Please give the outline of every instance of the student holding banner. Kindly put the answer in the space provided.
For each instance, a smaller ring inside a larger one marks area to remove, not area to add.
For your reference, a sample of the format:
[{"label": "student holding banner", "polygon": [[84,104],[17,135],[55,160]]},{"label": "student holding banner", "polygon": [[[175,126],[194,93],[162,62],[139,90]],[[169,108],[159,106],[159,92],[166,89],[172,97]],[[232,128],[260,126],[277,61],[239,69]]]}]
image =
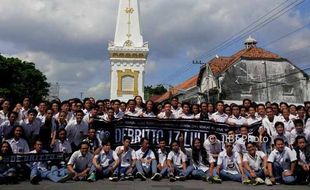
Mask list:
[{"label": "student holding banner", "polygon": [[[16,175],[16,169],[15,164],[9,163],[1,163],[1,159],[0,162],[0,185],[6,183],[11,183],[9,182],[15,183],[17,182]],[[13,152],[9,143],[5,141],[4,142],[0,144],[0,156],[1,158],[8,155],[12,155],[13,153]]]}]

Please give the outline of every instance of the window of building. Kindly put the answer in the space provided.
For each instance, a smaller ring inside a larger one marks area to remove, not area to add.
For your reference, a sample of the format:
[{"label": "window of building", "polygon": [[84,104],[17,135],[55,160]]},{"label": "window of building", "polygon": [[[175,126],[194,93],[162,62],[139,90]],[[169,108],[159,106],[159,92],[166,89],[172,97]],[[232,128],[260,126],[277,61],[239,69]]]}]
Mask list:
[{"label": "window of building", "polygon": [[122,79],[122,90],[125,91],[134,91],[134,77],[130,76],[124,76]]},{"label": "window of building", "polygon": [[281,86],[283,87],[283,95],[288,96],[293,96],[294,94],[294,89],[293,85],[285,85]]}]

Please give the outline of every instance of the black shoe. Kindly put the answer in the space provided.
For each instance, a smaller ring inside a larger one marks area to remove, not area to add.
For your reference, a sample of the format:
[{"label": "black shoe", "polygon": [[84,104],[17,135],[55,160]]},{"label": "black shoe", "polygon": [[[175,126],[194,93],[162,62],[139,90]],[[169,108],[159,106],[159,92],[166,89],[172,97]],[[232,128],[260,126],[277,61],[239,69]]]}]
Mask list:
[{"label": "black shoe", "polygon": [[133,181],[134,179],[134,177],[131,173],[125,176],[126,181],[127,180]]},{"label": "black shoe", "polygon": [[138,177],[136,178],[139,178],[143,181],[147,180],[146,179],[146,177],[142,174],[143,173],[137,172],[136,176]]},{"label": "black shoe", "polygon": [[185,181],[185,176],[181,175],[182,176],[177,176],[176,179],[180,181]]},{"label": "black shoe", "polygon": [[57,182],[62,183],[63,183],[73,178],[75,174],[74,173],[70,173],[66,175]]},{"label": "black shoe", "polygon": [[151,180],[158,181],[161,179],[161,174],[157,173],[153,174],[153,176],[151,178]]},{"label": "black shoe", "polygon": [[30,183],[34,185],[40,184],[39,183],[39,177],[38,176],[34,176],[30,179]]},{"label": "black shoe", "polygon": [[170,182],[175,182],[176,180],[175,176],[173,174],[169,174],[169,178]]},{"label": "black shoe", "polygon": [[110,176],[109,179],[110,181],[114,181],[115,182],[119,180],[118,176],[114,174],[111,178]]}]

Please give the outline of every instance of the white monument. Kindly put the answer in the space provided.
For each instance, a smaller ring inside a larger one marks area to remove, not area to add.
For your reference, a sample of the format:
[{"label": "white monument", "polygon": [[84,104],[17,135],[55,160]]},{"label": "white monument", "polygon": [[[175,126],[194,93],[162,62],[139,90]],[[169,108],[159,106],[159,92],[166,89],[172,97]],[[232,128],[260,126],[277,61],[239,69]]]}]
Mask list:
[{"label": "white monument", "polygon": [[122,101],[126,101],[132,98],[137,95],[144,97],[144,71],[147,58],[149,50],[147,42],[143,42],[143,38],[141,34],[140,26],[139,13],[139,4],[138,0],[120,0],[117,21],[115,36],[114,41],[109,43],[108,49],[110,57],[111,71],[111,86],[110,99],[119,99]]}]

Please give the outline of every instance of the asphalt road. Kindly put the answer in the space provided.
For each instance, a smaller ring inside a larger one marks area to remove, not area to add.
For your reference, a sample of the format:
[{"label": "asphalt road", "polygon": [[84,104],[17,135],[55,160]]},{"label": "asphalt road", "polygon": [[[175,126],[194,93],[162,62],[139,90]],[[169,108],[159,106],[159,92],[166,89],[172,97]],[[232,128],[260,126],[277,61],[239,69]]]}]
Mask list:
[{"label": "asphalt road", "polygon": [[195,180],[190,180],[183,182],[176,182],[172,183],[165,179],[159,182],[156,182],[149,180],[141,182],[140,180],[130,181],[115,182],[111,182],[105,179],[106,180],[100,180],[94,183],[69,181],[63,184],[55,183],[46,180],[40,182],[40,185],[32,185],[28,182],[23,182],[19,184],[13,185],[0,185],[0,190],[25,190],[29,189],[34,190],[53,190],[57,189],[66,190],[89,190],[87,189],[96,190],[153,190],[247,190],[250,188],[254,190],[310,190],[310,186],[299,186],[295,185],[293,186],[283,185],[267,186],[263,185],[257,186],[249,186],[234,182],[224,182],[221,184],[210,184],[206,182]]}]

